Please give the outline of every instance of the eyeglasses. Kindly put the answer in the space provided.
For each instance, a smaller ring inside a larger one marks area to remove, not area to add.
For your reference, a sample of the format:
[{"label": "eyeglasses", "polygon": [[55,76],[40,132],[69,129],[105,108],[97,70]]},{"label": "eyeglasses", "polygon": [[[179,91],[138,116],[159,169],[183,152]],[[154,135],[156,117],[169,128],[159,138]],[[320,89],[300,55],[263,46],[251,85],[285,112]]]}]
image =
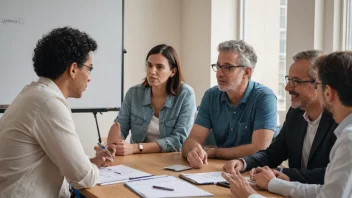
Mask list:
[{"label": "eyeglasses", "polygon": [[314,82],[314,88],[317,89],[317,85],[322,84],[322,82]]},{"label": "eyeglasses", "polygon": [[88,74],[90,74],[93,69],[93,66],[88,66],[90,65],[81,64],[84,66],[88,67]]},{"label": "eyeglasses", "polygon": [[217,64],[212,64],[211,66],[214,72],[216,72],[220,69],[223,73],[228,73],[234,68],[244,67],[246,66],[238,65],[240,66],[229,65],[225,65],[221,66]]},{"label": "eyeglasses", "polygon": [[287,83],[294,88],[299,84],[304,83],[313,83],[316,81],[314,80],[298,80],[290,78],[287,76],[285,76],[286,83]]}]

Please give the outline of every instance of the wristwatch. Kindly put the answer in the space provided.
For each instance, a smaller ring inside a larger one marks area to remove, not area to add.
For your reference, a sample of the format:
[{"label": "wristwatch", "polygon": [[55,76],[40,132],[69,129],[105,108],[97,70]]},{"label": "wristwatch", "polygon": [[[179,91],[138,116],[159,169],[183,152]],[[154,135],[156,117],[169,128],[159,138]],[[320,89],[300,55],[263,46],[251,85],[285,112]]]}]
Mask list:
[{"label": "wristwatch", "polygon": [[138,146],[140,153],[142,153],[144,146],[143,148],[143,144],[139,143],[138,142]]}]

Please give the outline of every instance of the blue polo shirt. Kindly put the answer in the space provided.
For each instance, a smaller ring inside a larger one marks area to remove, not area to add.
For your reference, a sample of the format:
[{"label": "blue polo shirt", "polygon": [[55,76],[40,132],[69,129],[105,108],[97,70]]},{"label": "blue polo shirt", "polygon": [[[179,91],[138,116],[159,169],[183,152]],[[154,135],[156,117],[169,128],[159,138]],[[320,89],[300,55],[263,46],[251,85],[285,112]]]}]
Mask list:
[{"label": "blue polo shirt", "polygon": [[275,95],[272,90],[258,83],[251,81],[249,81],[247,88],[241,101],[235,106],[232,105],[226,92],[220,91],[217,85],[207,90],[204,95],[201,102],[195,123],[199,125],[212,130],[214,135],[215,140],[218,147],[232,147],[251,143],[252,132],[261,129],[268,129],[276,132],[278,130],[277,123],[277,100]]}]

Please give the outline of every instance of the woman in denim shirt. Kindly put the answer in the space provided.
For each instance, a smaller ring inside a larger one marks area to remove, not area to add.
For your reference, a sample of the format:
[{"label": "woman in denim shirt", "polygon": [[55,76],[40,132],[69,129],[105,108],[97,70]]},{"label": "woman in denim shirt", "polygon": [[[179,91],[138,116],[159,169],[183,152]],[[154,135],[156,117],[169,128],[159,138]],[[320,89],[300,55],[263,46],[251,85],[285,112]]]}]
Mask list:
[{"label": "woman in denim shirt", "polygon": [[[163,44],[156,46],[150,50],[146,58],[146,76],[143,83],[130,88],[127,92],[118,116],[110,129],[108,137],[108,147],[116,149],[116,155],[128,155],[136,153],[146,153],[169,152],[180,151],[183,143],[187,137],[193,125],[196,107],[195,102],[195,95],[192,87],[184,83],[178,57],[174,49],[170,46]],[[127,143],[125,139],[129,134],[131,129],[131,143]]]}]

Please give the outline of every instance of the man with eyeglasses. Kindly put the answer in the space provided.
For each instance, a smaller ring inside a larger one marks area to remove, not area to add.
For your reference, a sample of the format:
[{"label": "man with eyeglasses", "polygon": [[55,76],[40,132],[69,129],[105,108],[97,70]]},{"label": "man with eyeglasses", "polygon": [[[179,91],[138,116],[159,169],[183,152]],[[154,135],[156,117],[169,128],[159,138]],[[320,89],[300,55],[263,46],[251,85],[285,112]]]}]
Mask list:
[{"label": "man with eyeglasses", "polygon": [[268,166],[271,168],[277,168],[283,161],[288,160],[289,164],[289,168],[278,169],[288,176],[290,181],[298,181],[303,183],[318,184],[323,184],[326,167],[329,162],[329,154],[336,138],[333,132],[337,126],[330,113],[323,111],[323,108],[318,98],[315,80],[315,76],[311,66],[321,53],[319,50],[309,50],[300,52],[293,56],[294,61],[289,70],[289,75],[285,77],[287,83],[285,89],[291,96],[291,107],[286,115],[286,119],[280,132],[273,142],[267,149],[246,157],[229,161],[224,166],[225,172],[234,172],[234,169],[241,171],[251,171],[249,176],[253,176],[256,167]]},{"label": "man with eyeglasses", "polygon": [[[327,166],[324,181],[324,185],[310,184],[304,184],[297,182],[286,181],[280,178],[276,178],[275,173],[267,167],[261,168],[257,168],[256,173],[253,178],[255,185],[262,189],[266,189],[273,193],[280,194],[286,197],[307,197],[326,198],[331,197],[348,198],[352,198],[352,105],[352,51],[342,51],[340,52],[334,52],[326,56],[322,56],[315,62],[314,69],[316,73],[316,81],[315,86],[317,89],[317,95],[324,109],[332,113],[333,118],[339,125],[333,132],[337,137],[336,141],[331,150],[329,156],[330,162]],[[237,170],[232,176],[223,175],[231,184],[231,191],[240,197],[259,198],[263,198],[263,196],[257,194],[251,186],[246,182],[244,177],[240,175]],[[286,176],[281,173],[284,178]]]},{"label": "man with eyeglasses", "polygon": [[54,29],[38,41],[33,54],[33,68],[39,78],[37,82],[33,82],[26,86],[13,101],[0,120],[0,197],[69,197],[70,193],[67,181],[74,187],[78,189],[93,187],[97,182],[99,174],[98,167],[107,166],[113,159],[115,155],[114,151],[101,150],[97,152],[95,157],[89,159],[85,154],[75,128],[67,98],[80,98],[91,79],[89,73],[93,69],[92,54],[97,48],[96,42],[87,33],[68,27]]},{"label": "man with eyeglasses", "polygon": [[[207,158],[214,158],[229,159],[240,158],[252,154],[269,146],[277,129],[277,102],[275,94],[268,88],[258,83],[254,82],[250,79],[257,61],[257,57],[253,47],[241,40],[237,41],[231,40],[220,43],[218,47],[219,54],[217,63],[211,66],[216,73],[218,85],[208,89],[205,93],[200,106],[195,123],[189,136],[182,147],[182,152],[192,167],[199,168],[207,163]],[[203,149],[202,146],[211,130],[212,130],[216,143],[216,147]]]}]

